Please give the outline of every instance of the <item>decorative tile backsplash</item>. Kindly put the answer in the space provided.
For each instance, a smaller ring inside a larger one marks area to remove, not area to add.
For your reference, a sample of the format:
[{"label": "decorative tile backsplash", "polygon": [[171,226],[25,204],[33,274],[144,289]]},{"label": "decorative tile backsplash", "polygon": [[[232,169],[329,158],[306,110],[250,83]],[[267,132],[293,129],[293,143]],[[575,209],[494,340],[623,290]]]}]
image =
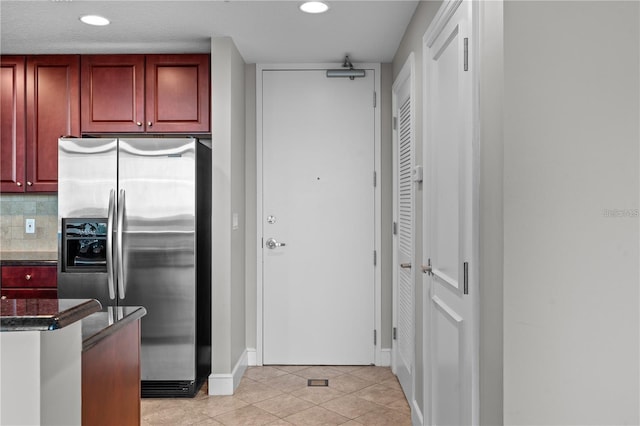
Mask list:
[{"label": "decorative tile backsplash", "polygon": [[[57,195],[41,194],[0,194],[0,251],[57,251]],[[25,231],[25,219],[35,219],[35,233],[29,235]]]}]

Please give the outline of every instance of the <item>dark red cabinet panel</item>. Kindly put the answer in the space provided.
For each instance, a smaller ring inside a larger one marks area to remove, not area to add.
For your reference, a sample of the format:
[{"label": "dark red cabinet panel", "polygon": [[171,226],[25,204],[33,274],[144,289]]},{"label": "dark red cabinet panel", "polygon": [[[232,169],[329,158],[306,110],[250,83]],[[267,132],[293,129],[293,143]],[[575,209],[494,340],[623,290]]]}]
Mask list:
[{"label": "dark red cabinet panel", "polygon": [[82,425],[140,425],[140,321],[137,320],[114,333],[82,353],[82,376],[81,380],[82,396]]},{"label": "dark red cabinet panel", "polygon": [[210,96],[209,55],[84,55],[82,59],[81,110],[82,108],[82,133],[175,133],[208,132],[210,128]]},{"label": "dark red cabinet panel", "polygon": [[2,287],[35,288],[57,288],[57,266],[2,266],[1,271],[2,283]]},{"label": "dark red cabinet panel", "polygon": [[57,298],[57,266],[2,266],[0,269],[0,290],[1,296],[9,298]]},{"label": "dark red cabinet panel", "polygon": [[81,103],[82,133],[103,132],[124,132],[131,133],[144,132],[144,55],[83,55],[81,59]]},{"label": "dark red cabinet panel", "polygon": [[79,106],[80,60],[78,55],[47,55],[43,56],[30,56],[27,60],[27,75],[26,97],[27,101],[26,162],[26,192],[57,192],[58,169],[57,158],[58,138],[67,135],[80,136],[80,111]]},{"label": "dark red cabinet panel", "polygon": [[2,78],[0,91],[1,113],[1,173],[0,192],[57,192],[57,140],[62,135],[80,135],[79,82],[79,55],[37,55],[35,56],[2,56]]},{"label": "dark red cabinet panel", "polygon": [[210,97],[209,78],[209,55],[146,55],[146,124],[148,132],[208,132],[210,128],[210,122],[209,101]]},{"label": "dark red cabinet panel", "polygon": [[0,192],[24,192],[25,176],[25,56],[2,56],[0,70],[0,162]]}]

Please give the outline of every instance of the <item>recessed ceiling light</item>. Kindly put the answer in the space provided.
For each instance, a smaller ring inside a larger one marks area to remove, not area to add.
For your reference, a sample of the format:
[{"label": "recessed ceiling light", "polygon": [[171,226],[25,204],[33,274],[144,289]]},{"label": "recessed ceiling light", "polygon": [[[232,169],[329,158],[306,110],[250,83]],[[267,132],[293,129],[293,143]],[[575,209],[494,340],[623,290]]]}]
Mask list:
[{"label": "recessed ceiling light", "polygon": [[318,1],[308,1],[299,6],[301,7],[300,8],[303,12],[315,14],[319,13],[323,13],[327,11],[329,9],[328,5],[322,2]]},{"label": "recessed ceiling light", "polygon": [[81,17],[80,18],[80,19],[83,23],[96,26],[102,26],[109,25],[110,21],[107,19],[103,17],[96,15],[86,15]]}]

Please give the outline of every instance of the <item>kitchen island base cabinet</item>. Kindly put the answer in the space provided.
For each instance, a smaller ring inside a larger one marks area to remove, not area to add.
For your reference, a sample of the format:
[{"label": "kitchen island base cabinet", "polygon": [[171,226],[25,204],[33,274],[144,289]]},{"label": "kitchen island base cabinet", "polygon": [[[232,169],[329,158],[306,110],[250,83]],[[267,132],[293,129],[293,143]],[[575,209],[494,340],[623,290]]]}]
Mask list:
[{"label": "kitchen island base cabinet", "polygon": [[0,425],[79,425],[81,418],[81,354],[82,342],[80,321],[60,329],[47,331],[0,331]]},{"label": "kitchen island base cabinet", "polygon": [[138,320],[127,325],[117,332],[100,341],[82,353],[82,425],[140,425],[140,321]]}]

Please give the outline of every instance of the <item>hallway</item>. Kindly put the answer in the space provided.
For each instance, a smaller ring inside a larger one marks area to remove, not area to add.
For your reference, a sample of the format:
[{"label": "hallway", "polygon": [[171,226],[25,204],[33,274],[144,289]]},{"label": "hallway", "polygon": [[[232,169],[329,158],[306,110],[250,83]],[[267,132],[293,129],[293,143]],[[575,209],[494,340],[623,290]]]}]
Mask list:
[{"label": "hallway", "polygon": [[[141,405],[141,425],[226,425],[352,425],[411,425],[410,409],[397,380],[389,368],[370,366],[267,366],[248,368],[234,396],[210,396],[206,394],[206,384],[194,399],[143,399]],[[328,379],[328,386],[308,386],[308,379]]]}]

